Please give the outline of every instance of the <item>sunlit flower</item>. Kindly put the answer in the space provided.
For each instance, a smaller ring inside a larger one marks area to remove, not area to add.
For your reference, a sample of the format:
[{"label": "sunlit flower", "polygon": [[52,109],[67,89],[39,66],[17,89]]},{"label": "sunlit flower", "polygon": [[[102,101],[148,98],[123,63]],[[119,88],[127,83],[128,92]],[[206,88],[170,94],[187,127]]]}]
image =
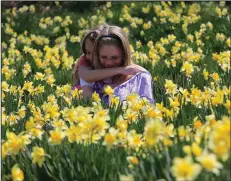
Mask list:
[{"label": "sunlit flower", "polygon": [[137,134],[135,130],[132,130],[128,133],[127,138],[128,142],[128,146],[134,148],[139,148],[142,144],[143,143],[142,140],[142,136],[141,134]]},{"label": "sunlit flower", "polygon": [[196,156],[200,156],[202,152],[202,150],[198,144],[194,142],[194,144],[193,142],[191,147],[192,149],[192,153]]},{"label": "sunlit flower", "polygon": [[18,116],[13,114],[12,112],[8,117],[7,119],[7,123],[10,125],[13,125],[17,123],[19,118]]},{"label": "sunlit flower", "polygon": [[106,5],[107,8],[109,8],[113,5],[112,4],[111,2],[107,2]]},{"label": "sunlit flower", "polygon": [[184,158],[180,158],[178,157],[174,158],[173,162],[173,166],[171,168],[171,172],[176,179],[177,181],[190,180],[195,180],[198,175],[201,171],[201,166],[198,164],[193,162],[192,158],[189,156],[188,156]]},{"label": "sunlit flower", "polygon": [[117,144],[117,140],[118,130],[117,130],[114,128],[110,128],[108,132],[109,133],[106,133],[104,137],[104,141],[103,144],[108,146],[110,147]]},{"label": "sunlit flower", "polygon": [[162,112],[157,108],[159,107],[150,107],[146,109],[145,108],[144,114],[147,120],[152,119],[153,119],[157,118],[161,120],[163,116]]},{"label": "sunlit flower", "polygon": [[2,90],[6,92],[10,91],[9,90],[9,85],[6,81],[2,81],[1,86]]},{"label": "sunlit flower", "polygon": [[24,144],[22,139],[14,133],[12,132],[7,132],[7,146],[9,153],[11,153],[15,155],[18,154],[19,151],[24,148],[25,145]]},{"label": "sunlit flower", "polygon": [[177,91],[177,85],[172,82],[174,81],[166,79],[165,80],[165,85],[164,85],[166,90],[166,94],[169,94],[174,95]]},{"label": "sunlit flower", "polygon": [[21,119],[25,117],[26,113],[26,108],[27,107],[23,106],[18,110],[18,115],[20,119],[21,117]]},{"label": "sunlit flower", "polygon": [[53,75],[49,75],[45,77],[46,80],[48,84],[52,86],[53,88],[55,80],[55,79]]},{"label": "sunlit flower", "polygon": [[191,77],[191,75],[194,71],[193,65],[191,63],[187,62],[186,62],[182,65],[181,70],[183,72],[185,72],[187,77]]},{"label": "sunlit flower", "polygon": [[23,181],[24,179],[24,173],[23,172],[18,165],[19,164],[15,164],[11,170],[11,174],[12,178],[13,181]]},{"label": "sunlit flower", "polygon": [[98,102],[102,101],[101,100],[100,97],[98,93],[94,92],[92,95],[92,97],[93,101]]},{"label": "sunlit flower", "polygon": [[201,127],[202,125],[201,119],[200,121],[198,118],[198,116],[196,116],[193,120],[195,130],[196,129],[197,129]]},{"label": "sunlit flower", "polygon": [[44,74],[43,74],[40,72],[36,72],[35,77],[36,80],[44,80]]},{"label": "sunlit flower", "polygon": [[106,129],[108,129],[110,126],[108,122],[107,122],[109,118],[110,117],[104,116],[95,115],[90,123],[92,127],[93,130],[92,131],[99,134],[99,135],[103,135],[101,136],[105,135]]},{"label": "sunlit flower", "polygon": [[47,140],[53,145],[57,145],[61,144],[61,142],[65,136],[65,133],[63,131],[56,129],[58,130],[54,130],[50,131],[50,138]]},{"label": "sunlit flower", "polygon": [[198,162],[199,161],[203,167],[204,169],[205,167],[206,171],[209,171],[215,173],[217,175],[219,175],[220,171],[218,170],[222,168],[222,164],[218,162],[215,154],[209,153],[205,151],[204,151],[202,155],[196,158]]},{"label": "sunlit flower", "polygon": [[226,116],[225,115],[222,119],[222,121],[220,121],[215,124],[214,123],[214,128],[209,138],[209,148],[220,158],[224,161],[228,159],[230,156],[230,118]]},{"label": "sunlit flower", "polygon": [[32,13],[36,12],[35,11],[35,6],[34,5],[30,5],[29,7],[29,11]]},{"label": "sunlit flower", "polygon": [[152,120],[148,122],[145,126],[144,131],[144,137],[147,145],[149,146],[153,146],[158,143],[159,140],[163,138],[165,130],[164,131],[165,126],[163,122],[157,119],[153,120]]},{"label": "sunlit flower", "polygon": [[127,130],[128,126],[128,124],[127,120],[125,120],[121,115],[117,118],[116,125],[119,129],[123,131],[126,130]]},{"label": "sunlit flower", "polygon": [[128,162],[134,165],[138,165],[139,163],[139,159],[138,161],[137,157],[133,156],[128,156],[127,159]]},{"label": "sunlit flower", "polygon": [[150,7],[148,6],[146,7],[142,7],[142,11],[144,14],[148,14],[150,10]]},{"label": "sunlit flower", "polygon": [[45,159],[45,152],[43,148],[35,146],[34,148],[33,146],[33,152],[31,154],[32,160],[33,158],[32,163],[38,163],[39,166],[42,167],[42,165]]},{"label": "sunlit flower", "polygon": [[105,93],[110,96],[114,94],[114,90],[109,86],[106,86],[104,89]]},{"label": "sunlit flower", "polygon": [[129,123],[134,122],[136,121],[138,114],[137,116],[137,112],[133,111],[129,108],[130,109],[127,109],[124,115],[124,117],[127,121],[128,120]]}]

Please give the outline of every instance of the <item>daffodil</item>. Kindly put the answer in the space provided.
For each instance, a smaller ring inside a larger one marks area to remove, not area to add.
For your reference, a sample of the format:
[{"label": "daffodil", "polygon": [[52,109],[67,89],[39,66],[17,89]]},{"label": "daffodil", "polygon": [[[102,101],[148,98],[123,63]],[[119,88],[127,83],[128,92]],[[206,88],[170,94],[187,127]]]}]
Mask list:
[{"label": "daffodil", "polygon": [[20,119],[21,117],[21,119],[25,117],[26,113],[26,108],[27,107],[23,106],[18,110],[18,115]]},{"label": "daffodil", "polygon": [[14,133],[12,132],[7,132],[7,144],[8,150],[10,154],[14,154],[14,155],[18,154],[19,151],[23,149],[25,145],[24,144],[22,139]]},{"label": "daffodil", "polygon": [[181,71],[186,73],[186,76],[190,78],[192,73],[194,72],[194,68],[192,64],[188,62],[186,62],[182,65],[181,70]]},{"label": "daffodil", "polygon": [[52,87],[54,86],[54,82],[56,81],[53,75],[49,75],[45,77],[46,82]]},{"label": "daffodil", "polygon": [[163,139],[165,129],[164,131],[164,129],[165,127],[163,122],[157,119],[153,119],[155,120],[150,120],[150,121],[146,123],[144,130],[144,135],[145,141],[147,145],[148,146],[152,147],[153,146],[159,142],[159,140]]},{"label": "daffodil", "polygon": [[31,72],[31,66],[27,61],[24,65],[23,73],[24,77],[25,78],[28,74],[29,73]]},{"label": "daffodil", "polygon": [[163,117],[162,111],[160,111],[158,107],[149,107],[144,110],[144,114],[147,120],[152,119],[153,119],[157,118],[161,120]]},{"label": "daffodil", "polygon": [[112,96],[114,94],[114,90],[109,86],[106,86],[104,89],[105,93],[110,96]]},{"label": "daffodil", "polygon": [[102,101],[101,100],[100,97],[98,93],[94,92],[92,95],[92,97],[93,101],[98,102]]},{"label": "daffodil", "polygon": [[128,162],[134,165],[138,165],[139,163],[139,159],[138,161],[137,157],[133,156],[128,156],[127,159]]},{"label": "daffodil", "polygon": [[124,114],[124,118],[127,120],[128,120],[129,123],[135,122],[137,118],[138,114],[137,116],[137,112],[133,111],[129,108],[129,110],[128,108]]},{"label": "daffodil", "polygon": [[9,85],[6,81],[2,81],[1,86],[3,91],[8,92],[9,90]]},{"label": "daffodil", "polygon": [[31,154],[32,159],[32,163],[38,163],[39,167],[42,167],[42,165],[45,159],[45,152],[43,148],[35,146],[34,148],[33,146],[33,152]]},{"label": "daffodil", "polygon": [[118,129],[117,131],[116,129],[111,127],[108,132],[109,133],[106,133],[104,137],[104,141],[103,144],[108,146],[109,148],[118,143],[117,137],[118,133]]},{"label": "daffodil", "polygon": [[196,156],[200,156],[202,154],[202,150],[200,146],[195,142],[191,144],[193,145],[191,146],[192,148],[192,153]]},{"label": "daffodil", "polygon": [[201,119],[200,121],[198,118],[198,116],[196,116],[193,120],[195,130],[196,129],[197,129],[201,127],[202,125]]},{"label": "daffodil", "polygon": [[230,121],[229,117],[225,116],[223,116],[222,120],[214,124],[214,127],[209,138],[208,145],[209,143],[209,148],[220,158],[224,161],[228,159],[230,155]]},{"label": "daffodil", "polygon": [[121,115],[117,118],[116,122],[116,126],[119,127],[117,128],[123,131],[127,130],[128,126],[128,124],[127,120],[122,117],[122,115]]},{"label": "daffodil", "polygon": [[65,133],[62,131],[58,129],[50,131],[50,136],[48,140],[48,142],[49,142],[53,145],[57,145],[61,144],[61,142],[64,138],[65,137]]},{"label": "daffodil", "polygon": [[205,170],[208,171],[215,173],[217,175],[219,175],[220,171],[218,170],[222,168],[222,164],[219,162],[218,162],[215,154],[209,153],[206,151],[204,151],[202,155],[196,158],[197,160],[198,161],[199,161]]},{"label": "daffodil", "polygon": [[13,114],[12,112],[8,117],[7,119],[7,123],[10,125],[12,125],[17,124],[17,123],[19,119],[19,117],[18,116]]},{"label": "daffodil", "polygon": [[5,142],[3,143],[2,144],[2,148],[1,153],[3,160],[5,158],[8,153],[8,144],[9,143]]},{"label": "daffodil", "polygon": [[166,79],[165,80],[165,85],[164,85],[166,90],[166,94],[174,95],[175,94],[178,92],[177,87],[177,85],[172,82],[174,81]]},{"label": "daffodil", "polygon": [[173,166],[171,168],[171,172],[176,179],[177,181],[190,180],[195,180],[200,173],[202,169],[201,168],[200,164],[196,163],[195,164],[190,156],[188,156],[184,158],[175,157],[173,161]]},{"label": "daffodil", "polygon": [[92,132],[94,133],[98,133],[98,134],[103,136],[103,134],[104,136],[106,132],[106,128],[107,130],[110,126],[108,122],[106,121],[108,121],[108,117],[107,116],[103,116],[95,115],[92,120],[90,124],[91,124],[92,128]]},{"label": "daffodil", "polygon": [[128,146],[132,148],[137,148],[141,147],[141,146],[143,143],[142,139],[142,135],[141,134],[137,134],[135,130],[130,130],[132,131],[128,132],[127,138],[128,142]]},{"label": "daffodil", "polygon": [[36,72],[35,77],[36,80],[44,80],[44,74],[43,74],[40,72]]},{"label": "daffodil", "polygon": [[24,179],[24,173],[23,172],[18,165],[19,164],[16,164],[12,167],[11,172],[11,176],[13,181],[23,181]]}]

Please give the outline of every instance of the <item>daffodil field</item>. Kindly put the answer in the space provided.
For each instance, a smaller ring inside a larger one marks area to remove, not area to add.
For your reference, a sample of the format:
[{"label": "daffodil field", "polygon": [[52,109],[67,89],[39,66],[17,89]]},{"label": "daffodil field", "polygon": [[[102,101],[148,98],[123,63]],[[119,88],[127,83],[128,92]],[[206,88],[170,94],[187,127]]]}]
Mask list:
[{"label": "daffodil field", "polygon": [[[65,2],[41,2],[16,8],[2,9],[1,46],[1,145],[2,152],[1,177],[3,181],[124,181],[187,181],[195,180],[200,181],[230,181],[230,46],[230,3],[219,2],[83,2],[78,6],[78,2],[69,2],[69,8],[64,8]],[[146,99],[140,99],[135,93],[128,96],[125,104],[120,103],[118,97],[113,97],[113,90],[107,87],[105,91],[110,97],[110,104],[106,105],[95,92],[89,100],[83,100],[81,89],[72,90],[71,72],[73,64],[77,62],[82,53],[80,43],[86,30],[104,22],[122,27],[129,37],[133,61],[147,69],[153,75],[155,106],[151,105]],[[70,8],[73,3],[74,8]]]}]

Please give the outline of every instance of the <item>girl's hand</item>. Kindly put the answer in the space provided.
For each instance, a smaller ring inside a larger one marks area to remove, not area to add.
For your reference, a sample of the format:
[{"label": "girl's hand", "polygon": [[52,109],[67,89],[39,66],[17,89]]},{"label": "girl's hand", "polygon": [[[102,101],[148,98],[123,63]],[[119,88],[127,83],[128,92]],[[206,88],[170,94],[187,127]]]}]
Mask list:
[{"label": "girl's hand", "polygon": [[126,75],[134,75],[143,70],[141,69],[140,68],[140,67],[134,64],[124,67],[121,67],[122,71],[121,69],[121,74]]}]

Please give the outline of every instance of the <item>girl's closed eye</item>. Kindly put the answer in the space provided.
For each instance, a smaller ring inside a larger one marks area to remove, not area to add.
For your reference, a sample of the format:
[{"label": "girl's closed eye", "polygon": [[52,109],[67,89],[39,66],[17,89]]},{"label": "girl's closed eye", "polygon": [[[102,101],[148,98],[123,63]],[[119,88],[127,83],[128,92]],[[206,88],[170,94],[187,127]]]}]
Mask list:
[{"label": "girl's closed eye", "polygon": [[109,57],[105,56],[101,56],[101,59],[104,59],[116,61],[120,59],[122,57],[120,56],[115,56]]},{"label": "girl's closed eye", "polygon": [[105,56],[101,56],[102,59],[107,59],[107,57]]},{"label": "girl's closed eye", "polygon": [[116,61],[120,59],[122,57],[120,56],[112,56],[111,60],[112,59],[114,61]]}]

